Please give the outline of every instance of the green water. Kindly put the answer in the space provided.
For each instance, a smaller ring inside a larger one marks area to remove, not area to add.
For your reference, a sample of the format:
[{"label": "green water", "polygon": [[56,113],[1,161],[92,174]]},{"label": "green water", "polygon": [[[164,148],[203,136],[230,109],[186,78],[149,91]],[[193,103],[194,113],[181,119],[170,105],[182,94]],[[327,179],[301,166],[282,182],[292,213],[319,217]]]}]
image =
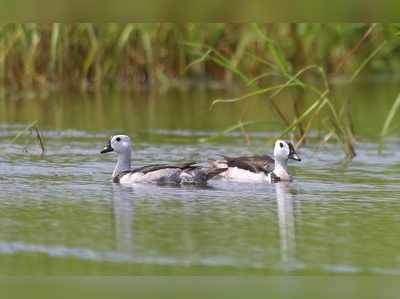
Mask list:
[{"label": "green water", "polygon": [[[315,274],[400,274],[399,234],[400,222],[400,140],[395,133],[388,141],[384,155],[378,155],[376,140],[387,113],[399,90],[396,83],[368,82],[351,87],[337,86],[336,97],[349,99],[354,128],[360,137],[356,160],[345,164],[339,144],[328,144],[321,147],[313,141],[299,151],[304,161],[290,164],[295,181],[288,184],[243,184],[214,180],[205,188],[140,185],[128,188],[111,183],[110,177],[115,163],[115,155],[101,156],[99,151],[114,132],[132,135],[135,144],[134,165],[171,161],[194,160],[204,161],[219,154],[271,153],[273,140],[281,130],[278,120],[264,98],[234,105],[217,107],[211,112],[209,106],[213,99],[224,94],[202,92],[172,93],[161,96],[144,96],[105,94],[93,96],[69,95],[52,95],[47,99],[0,100],[0,274],[152,274]],[[246,144],[241,132],[232,132],[226,138],[204,143],[197,143],[198,138],[207,137],[234,124],[241,117],[244,106],[246,119],[268,121],[249,128],[250,144]],[[35,140],[28,134],[13,143],[12,138],[34,120],[38,120],[45,140],[46,152],[43,157]],[[290,115],[287,95],[283,94],[277,103]]]}]

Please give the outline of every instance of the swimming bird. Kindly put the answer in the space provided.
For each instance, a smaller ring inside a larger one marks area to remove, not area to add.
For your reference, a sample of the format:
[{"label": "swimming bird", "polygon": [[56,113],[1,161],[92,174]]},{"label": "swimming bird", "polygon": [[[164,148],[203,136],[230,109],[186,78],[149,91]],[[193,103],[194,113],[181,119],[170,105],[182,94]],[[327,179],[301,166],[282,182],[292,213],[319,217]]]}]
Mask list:
[{"label": "swimming bird", "polygon": [[186,163],[178,165],[158,164],[149,165],[134,169],[131,169],[131,161],[132,147],[130,137],[125,135],[116,135],[111,138],[101,152],[101,154],[112,152],[117,153],[118,157],[117,163],[112,175],[113,182],[128,185],[138,183],[177,184],[188,184],[205,185],[209,179],[226,170],[222,167],[217,168],[213,167],[206,168],[199,165],[195,162]]},{"label": "swimming bird", "polygon": [[210,166],[217,168],[227,168],[227,170],[219,175],[219,177],[223,177],[227,179],[243,181],[275,182],[280,181],[291,181],[292,179],[288,172],[288,160],[291,159],[298,161],[302,161],[296,152],[292,143],[282,140],[278,140],[275,142],[274,153],[274,159],[267,155],[257,156],[245,156],[235,157],[221,156],[224,158],[220,160],[210,160]]}]

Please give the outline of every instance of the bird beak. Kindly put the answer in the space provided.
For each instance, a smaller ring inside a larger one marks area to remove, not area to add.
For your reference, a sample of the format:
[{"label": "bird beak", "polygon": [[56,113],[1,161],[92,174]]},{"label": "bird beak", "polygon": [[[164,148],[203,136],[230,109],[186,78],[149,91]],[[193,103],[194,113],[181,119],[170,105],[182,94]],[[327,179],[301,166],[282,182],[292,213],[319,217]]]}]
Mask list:
[{"label": "bird beak", "polygon": [[289,146],[290,152],[288,158],[293,160],[300,161],[301,161],[301,159],[297,153],[296,152],[293,145],[290,143],[289,142]]},{"label": "bird beak", "polygon": [[111,141],[109,140],[105,147],[103,149],[100,153],[102,154],[114,151],[114,150],[111,145]]},{"label": "bird beak", "polygon": [[292,152],[289,156],[289,159],[292,159],[297,161],[301,161],[301,159],[295,151],[293,154]]}]

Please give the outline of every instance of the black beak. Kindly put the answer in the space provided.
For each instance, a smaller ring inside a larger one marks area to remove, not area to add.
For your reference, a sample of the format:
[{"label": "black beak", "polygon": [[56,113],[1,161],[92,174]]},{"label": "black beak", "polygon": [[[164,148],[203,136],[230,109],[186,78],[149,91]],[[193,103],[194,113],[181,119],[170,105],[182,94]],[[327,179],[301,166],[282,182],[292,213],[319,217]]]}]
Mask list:
[{"label": "black beak", "polygon": [[111,141],[109,140],[105,147],[103,149],[100,153],[102,154],[114,151],[114,150],[111,145]]},{"label": "black beak", "polygon": [[301,161],[301,159],[297,153],[296,152],[293,145],[290,143],[288,143],[290,151],[288,158],[293,160],[300,161]]},{"label": "black beak", "polygon": [[289,159],[292,159],[297,161],[301,161],[301,159],[298,155],[297,153],[294,153],[289,155]]}]

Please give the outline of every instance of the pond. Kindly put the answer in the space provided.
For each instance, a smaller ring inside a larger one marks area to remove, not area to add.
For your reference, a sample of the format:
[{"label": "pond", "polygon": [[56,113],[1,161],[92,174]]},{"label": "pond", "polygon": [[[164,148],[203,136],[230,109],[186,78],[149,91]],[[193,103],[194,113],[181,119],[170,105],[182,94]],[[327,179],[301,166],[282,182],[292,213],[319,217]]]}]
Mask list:
[{"label": "pond", "polygon": [[[387,113],[398,91],[397,83],[360,83],[354,88],[338,87],[338,93],[350,98],[355,129],[360,137],[357,147],[357,157],[351,162],[345,162],[339,145],[330,143],[321,147],[314,141],[299,151],[304,161],[290,163],[290,169],[296,179],[291,183],[265,184],[246,184],[214,180],[206,187],[176,187],[140,185],[129,188],[111,183],[111,176],[116,156],[98,154],[109,137],[115,133],[126,133],[134,138],[133,164],[138,166],[152,163],[188,160],[204,161],[219,154],[271,153],[273,139],[279,135],[280,127],[264,99],[251,100],[246,113],[250,119],[270,121],[249,129],[250,144],[246,144],[241,132],[232,132],[225,138],[199,144],[198,139],[209,136],[237,122],[244,104],[217,107],[211,112],[208,105],[222,94],[204,92],[176,93],[155,97],[107,94],[89,96],[73,95],[52,95],[47,99],[0,100],[0,274],[120,274],[319,274],[400,274],[399,234],[400,222],[400,140],[396,135],[388,139],[383,155],[378,154],[377,137]],[[38,120],[45,142],[46,151],[43,157],[34,138],[27,134],[15,141],[14,137],[34,120]],[[284,94],[279,105],[285,106]]]}]

